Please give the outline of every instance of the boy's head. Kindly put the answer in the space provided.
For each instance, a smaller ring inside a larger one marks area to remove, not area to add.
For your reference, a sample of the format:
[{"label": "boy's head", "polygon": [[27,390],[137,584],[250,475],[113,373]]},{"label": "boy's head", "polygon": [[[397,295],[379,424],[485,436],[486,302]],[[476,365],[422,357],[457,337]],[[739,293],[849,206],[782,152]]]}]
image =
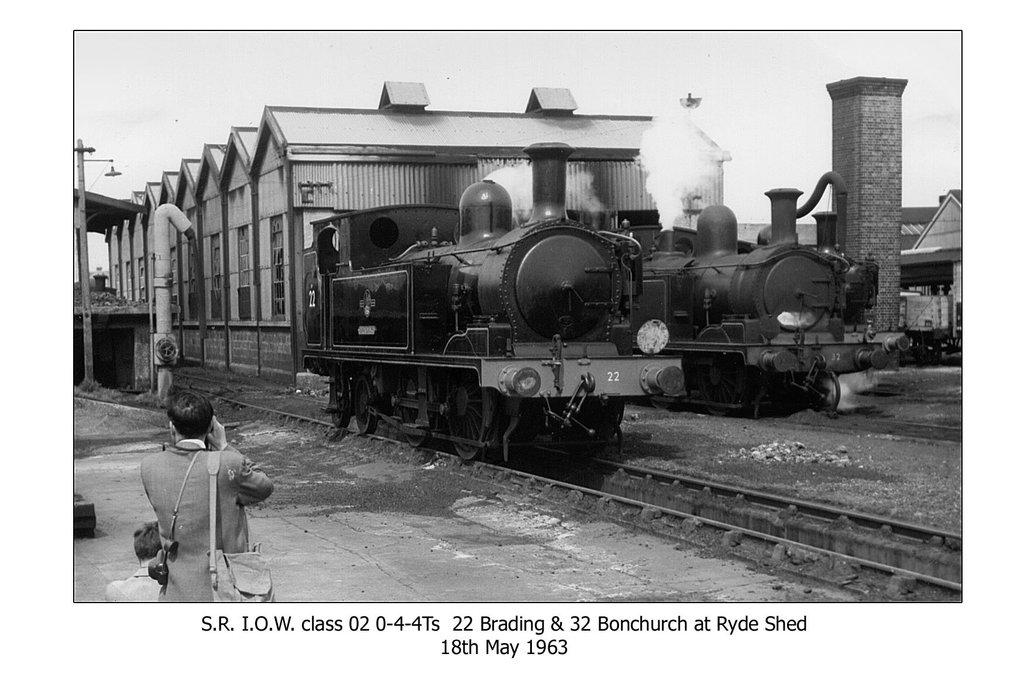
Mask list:
[{"label": "boy's head", "polygon": [[147,522],[134,532],[134,548],[137,558],[141,561],[147,561],[156,556],[161,547],[161,542],[157,522]]}]

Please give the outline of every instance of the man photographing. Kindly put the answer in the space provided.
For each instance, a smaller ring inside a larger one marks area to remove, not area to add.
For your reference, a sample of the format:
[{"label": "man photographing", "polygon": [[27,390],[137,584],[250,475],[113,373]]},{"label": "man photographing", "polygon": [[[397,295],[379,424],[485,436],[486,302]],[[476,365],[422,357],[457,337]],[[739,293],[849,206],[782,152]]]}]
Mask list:
[{"label": "man photographing", "polygon": [[169,398],[167,413],[170,421],[171,444],[162,451],[148,456],[142,461],[141,470],[144,488],[157,517],[163,550],[161,563],[166,569],[166,583],[160,592],[160,601],[213,601],[209,567],[210,488],[206,465],[207,451],[221,451],[221,461],[217,477],[216,548],[228,553],[240,553],[249,550],[248,526],[245,507],[268,498],[273,490],[273,482],[257,466],[228,444],[223,426],[216,420],[212,406],[205,397],[190,391],[180,391]]}]

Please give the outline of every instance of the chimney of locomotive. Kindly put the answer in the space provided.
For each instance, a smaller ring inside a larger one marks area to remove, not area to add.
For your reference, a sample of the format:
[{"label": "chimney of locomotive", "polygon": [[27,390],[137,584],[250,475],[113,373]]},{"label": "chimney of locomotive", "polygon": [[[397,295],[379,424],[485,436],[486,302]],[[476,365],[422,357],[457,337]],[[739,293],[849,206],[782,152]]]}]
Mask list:
[{"label": "chimney of locomotive", "polygon": [[797,208],[797,199],[804,192],[791,188],[777,188],[764,193],[771,200],[771,234],[768,245],[773,245],[789,243],[797,244],[796,222]]},{"label": "chimney of locomotive", "polygon": [[567,160],[570,155],[575,152],[575,148],[563,143],[539,143],[531,145],[523,150],[529,157],[532,165],[533,209],[530,222],[566,218],[566,182]]},{"label": "chimney of locomotive", "polygon": [[829,211],[815,213],[811,216],[816,220],[817,250],[822,253],[831,254],[836,255],[838,248],[837,231],[838,217],[836,212]]}]

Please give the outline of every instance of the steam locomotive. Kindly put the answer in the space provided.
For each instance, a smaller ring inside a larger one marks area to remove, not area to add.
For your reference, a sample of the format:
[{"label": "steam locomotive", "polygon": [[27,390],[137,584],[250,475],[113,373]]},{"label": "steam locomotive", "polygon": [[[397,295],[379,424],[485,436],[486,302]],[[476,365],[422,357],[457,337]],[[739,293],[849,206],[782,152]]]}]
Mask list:
[{"label": "steam locomotive", "polygon": [[[657,356],[668,340],[661,319],[633,328],[629,314],[641,285],[640,246],[635,240],[615,232],[600,232],[566,217],[566,161],[574,148],[561,143],[543,143],[524,149],[532,163],[534,202],[531,218],[519,227],[513,224],[511,196],[500,185],[484,180],[465,189],[457,209],[441,206],[409,205],[343,213],[313,223],[314,243],[304,254],[306,301],[304,367],[330,379],[329,410],[339,426],[354,420],[359,433],[371,433],[384,420],[416,446],[430,437],[451,442],[464,459],[501,454],[508,459],[510,445],[542,438],[565,446],[605,444],[621,437],[620,424],[626,399],[657,395],[671,398],[685,388],[678,357]],[[643,355],[634,356],[634,331],[641,333]]]},{"label": "steam locomotive", "polygon": [[[823,175],[805,204],[798,208],[799,189],[775,189],[765,192],[771,202],[771,225],[759,237],[759,248],[739,248],[736,217],[726,206],[711,206],[700,212],[694,243],[663,231],[654,252],[644,260],[643,294],[633,323],[638,326],[652,319],[666,319],[670,338],[666,352],[681,357],[686,389],[675,400],[702,404],[715,414],[751,408],[755,416],[764,402],[821,408],[834,415],[841,391],[837,375],[888,366],[891,353],[910,347],[904,334],[877,333],[868,312],[874,305],[879,270],[875,262],[854,262],[842,253],[846,227],[846,187],[842,177],[832,171]],[[795,220],[813,211],[828,186],[834,190],[836,210],[815,213],[818,247],[798,245]]]}]

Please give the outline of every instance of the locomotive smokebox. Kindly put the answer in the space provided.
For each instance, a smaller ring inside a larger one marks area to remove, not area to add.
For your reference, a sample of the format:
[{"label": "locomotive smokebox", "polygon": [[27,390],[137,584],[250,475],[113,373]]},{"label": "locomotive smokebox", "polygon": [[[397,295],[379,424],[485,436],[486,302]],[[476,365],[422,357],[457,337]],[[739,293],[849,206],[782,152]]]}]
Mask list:
[{"label": "locomotive smokebox", "polygon": [[502,235],[510,231],[512,223],[512,203],[511,196],[505,188],[491,180],[485,180],[472,185],[464,191],[459,203],[460,219],[458,242],[459,247],[465,247],[488,238]]},{"label": "locomotive smokebox", "polygon": [[769,241],[769,245],[786,244],[797,244],[796,228],[797,206],[797,200],[804,192],[791,188],[777,188],[764,193],[771,200],[771,235]]},{"label": "locomotive smokebox", "polygon": [[529,222],[535,222],[556,219],[566,219],[566,174],[568,157],[575,152],[575,148],[563,143],[540,143],[531,145],[523,150],[531,160],[532,167],[533,211]]},{"label": "locomotive smokebox", "polygon": [[701,212],[697,222],[697,231],[694,255],[698,258],[705,258],[736,254],[738,241],[737,228],[737,219],[733,211],[724,205],[717,205],[706,208]]},{"label": "locomotive smokebox", "polygon": [[837,234],[838,218],[837,213],[830,211],[826,211],[813,214],[816,223],[817,245],[817,250],[822,253],[837,255],[838,243]]}]

